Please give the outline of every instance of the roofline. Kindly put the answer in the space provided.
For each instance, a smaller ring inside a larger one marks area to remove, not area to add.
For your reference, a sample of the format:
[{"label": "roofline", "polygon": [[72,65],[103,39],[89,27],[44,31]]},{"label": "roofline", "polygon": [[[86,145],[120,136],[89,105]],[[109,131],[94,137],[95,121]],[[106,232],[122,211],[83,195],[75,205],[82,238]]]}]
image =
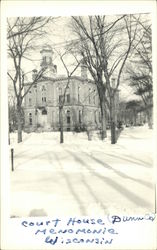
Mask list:
[{"label": "roofline", "polygon": [[[38,80],[37,84],[39,82],[47,81],[47,80],[55,82],[63,80],[67,80],[68,78],[65,76],[60,76],[59,78],[59,76],[54,78],[52,77],[43,77],[39,80]],[[85,82],[86,81],[89,83],[94,83],[94,81],[90,79],[85,79],[79,76],[71,76],[70,79],[77,79],[77,80]],[[28,82],[24,84],[26,86],[31,84],[33,83]],[[36,83],[32,84],[35,85],[35,84]]]}]

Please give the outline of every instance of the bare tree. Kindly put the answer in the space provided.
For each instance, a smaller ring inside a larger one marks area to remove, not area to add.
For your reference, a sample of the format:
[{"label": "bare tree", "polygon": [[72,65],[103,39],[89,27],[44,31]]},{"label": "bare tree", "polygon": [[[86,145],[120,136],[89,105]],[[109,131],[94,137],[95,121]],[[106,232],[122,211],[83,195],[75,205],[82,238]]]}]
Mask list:
[{"label": "bare tree", "polygon": [[18,132],[18,143],[22,141],[22,106],[23,100],[25,96],[29,91],[33,85],[37,83],[38,80],[42,77],[43,73],[47,68],[42,68],[35,77],[30,84],[28,89],[24,92],[24,85],[26,81],[26,74],[23,69],[23,59],[26,58],[31,50],[34,50],[34,45],[35,41],[44,35],[46,31],[44,29],[51,20],[51,18],[39,17],[32,17],[28,18],[24,17],[18,17],[16,18],[7,18],[8,30],[7,34],[8,42],[8,56],[12,63],[13,70],[11,72],[8,68],[8,75],[12,82],[16,99],[17,120]]},{"label": "bare tree", "polygon": [[[115,111],[116,105],[115,101],[117,94],[118,88],[120,84],[121,76],[126,62],[132,47],[133,42],[134,42],[137,30],[138,22],[133,19],[132,15],[122,15],[124,16],[115,17],[107,21],[107,16],[89,16],[88,18],[78,17],[73,17],[73,28],[79,39],[80,48],[80,52],[84,58],[84,60],[95,82],[99,94],[101,111],[102,117],[102,140],[106,136],[105,111],[105,105],[107,105],[110,114],[111,136],[111,143],[114,144],[116,143],[116,116]],[[113,87],[112,83],[112,76],[116,75]],[[78,41],[77,44],[78,47]]]},{"label": "bare tree", "polygon": [[66,63],[65,64],[64,56],[66,56],[70,51],[68,47],[65,52],[62,54],[61,54],[58,52],[60,59],[66,71],[67,76],[66,83],[64,90],[63,95],[59,96],[59,115],[60,131],[60,143],[64,143],[63,124],[64,124],[63,117],[63,111],[65,103],[67,90],[69,87],[71,79],[72,76],[79,66],[80,64],[80,60],[79,62],[75,56],[74,55],[75,59],[75,64],[72,65],[73,67],[71,71],[69,69]]},{"label": "bare tree", "polygon": [[149,128],[152,129],[152,118],[153,96],[153,91],[152,70],[152,38],[151,25],[149,20],[143,22],[139,20],[138,21],[138,22],[141,28],[142,37],[138,36],[137,37],[137,45],[134,50],[134,53],[133,53],[128,66],[127,67],[127,72],[129,75],[130,85],[135,91],[134,93],[139,96],[140,96],[142,100],[145,107],[145,111],[147,115],[147,119]]}]

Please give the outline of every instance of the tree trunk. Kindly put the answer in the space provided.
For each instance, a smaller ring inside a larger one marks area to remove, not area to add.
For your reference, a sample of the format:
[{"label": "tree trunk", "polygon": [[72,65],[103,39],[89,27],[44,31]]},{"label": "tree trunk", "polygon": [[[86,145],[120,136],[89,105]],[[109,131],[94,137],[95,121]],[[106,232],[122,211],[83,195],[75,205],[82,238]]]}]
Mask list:
[{"label": "tree trunk", "polygon": [[8,128],[8,143],[10,146],[10,132]]},{"label": "tree trunk", "polygon": [[103,108],[102,111],[102,118],[101,122],[102,130],[101,139],[103,140],[107,137],[106,126],[106,115],[105,108]]},{"label": "tree trunk", "polygon": [[106,114],[105,105],[105,101],[103,96],[101,96],[100,100],[101,114],[101,139],[103,140],[107,137],[106,126]]},{"label": "tree trunk", "polygon": [[21,112],[22,114],[21,110],[21,106],[19,105],[17,105],[17,128],[18,134],[17,141],[18,143],[22,142],[22,119]]},{"label": "tree trunk", "polygon": [[60,130],[60,143],[64,143],[63,127],[63,107],[61,107],[63,106],[59,107],[59,116]]},{"label": "tree trunk", "polygon": [[111,97],[110,98],[110,118],[111,134],[111,144],[115,144],[117,142],[116,133],[116,118],[115,109],[114,96],[113,96]]},{"label": "tree trunk", "polygon": [[148,125],[149,129],[153,129],[152,116],[152,108],[148,109],[147,109],[146,113],[147,115]]}]

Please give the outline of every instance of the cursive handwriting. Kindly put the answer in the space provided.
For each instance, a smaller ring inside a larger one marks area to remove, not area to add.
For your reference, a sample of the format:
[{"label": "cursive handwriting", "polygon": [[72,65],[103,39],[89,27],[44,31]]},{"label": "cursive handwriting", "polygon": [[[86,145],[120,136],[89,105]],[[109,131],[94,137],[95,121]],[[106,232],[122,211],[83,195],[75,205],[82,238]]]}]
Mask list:
[{"label": "cursive handwriting", "polygon": [[118,230],[119,230],[118,224],[127,223],[134,223],[136,227],[136,225],[145,221],[152,223],[155,219],[155,214],[146,214],[143,216],[129,216],[109,215],[105,217],[101,218],[72,217],[64,219],[57,218],[50,220],[40,220],[34,219],[22,220],[21,225],[25,228],[31,228],[31,232],[38,238],[43,240],[45,244],[53,245],[57,245],[65,244],[63,245],[72,244],[91,244],[102,245],[107,244],[111,245],[117,238],[119,234]]}]

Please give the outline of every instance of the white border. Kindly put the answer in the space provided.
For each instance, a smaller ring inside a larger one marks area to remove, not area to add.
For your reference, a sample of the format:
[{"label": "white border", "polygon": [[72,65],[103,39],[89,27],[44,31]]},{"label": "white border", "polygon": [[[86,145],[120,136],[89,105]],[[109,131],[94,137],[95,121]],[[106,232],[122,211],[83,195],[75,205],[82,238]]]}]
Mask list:
[{"label": "white border", "polygon": [[[156,21],[157,23],[156,14],[156,1],[112,1],[67,1],[6,1],[1,2],[1,180],[2,186],[1,199],[2,203],[1,208],[1,239],[2,249],[9,249],[5,247],[9,244],[9,238],[7,242],[6,239],[9,222],[8,218],[9,212],[9,170],[7,167],[9,164],[8,141],[8,114],[7,109],[8,105],[7,96],[7,67],[6,44],[6,17],[13,16],[32,16],[36,15],[51,16],[59,16],[82,15],[107,14],[117,14],[140,13],[152,13],[153,21],[153,66],[154,70],[153,74],[154,82],[156,84],[157,77],[157,72],[155,69],[157,68],[156,57],[157,53],[156,46]],[[157,147],[156,137],[157,133],[157,100],[156,95],[157,87],[154,83],[154,91],[155,95],[154,100],[154,118],[155,122],[154,137],[154,151],[156,151]],[[156,156],[155,158],[155,164],[157,164]]]}]

